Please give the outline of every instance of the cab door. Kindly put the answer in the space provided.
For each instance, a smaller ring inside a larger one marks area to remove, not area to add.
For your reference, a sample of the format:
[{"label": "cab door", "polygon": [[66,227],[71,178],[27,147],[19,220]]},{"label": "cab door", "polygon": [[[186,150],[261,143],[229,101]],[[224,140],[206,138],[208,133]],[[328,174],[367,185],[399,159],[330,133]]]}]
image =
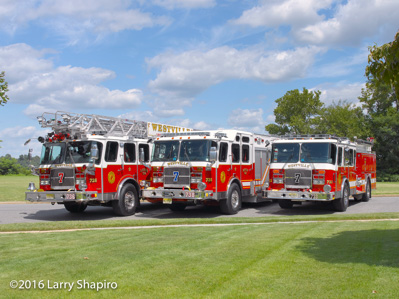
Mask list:
[{"label": "cab door", "polygon": [[107,141],[105,148],[105,153],[104,158],[105,164],[103,170],[103,187],[105,195],[104,195],[106,199],[110,199],[111,193],[115,193],[117,191],[118,183],[122,176],[123,175],[121,165],[120,157],[118,156],[119,150],[119,143],[116,141]]},{"label": "cab door", "polygon": [[[138,153],[137,162],[138,160],[137,174],[136,178],[140,184],[141,181],[150,181],[150,176],[151,176],[149,163],[150,161],[150,147],[148,143],[139,143],[138,146]],[[140,159],[143,158],[142,160]]]},{"label": "cab door", "polygon": [[250,142],[250,136],[242,134],[240,139],[241,147],[241,172],[240,176],[243,189],[243,195],[247,195],[251,193],[254,194],[255,192],[254,187],[254,176],[253,161],[254,157],[252,157],[253,150],[253,146]]}]

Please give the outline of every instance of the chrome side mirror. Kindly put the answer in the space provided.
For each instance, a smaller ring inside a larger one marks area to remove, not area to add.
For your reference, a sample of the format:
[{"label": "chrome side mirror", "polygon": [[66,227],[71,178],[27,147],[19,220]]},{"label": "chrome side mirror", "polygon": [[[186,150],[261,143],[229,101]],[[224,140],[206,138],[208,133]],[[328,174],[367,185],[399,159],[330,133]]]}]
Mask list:
[{"label": "chrome side mirror", "polygon": [[209,152],[210,157],[210,161],[213,163],[217,161],[217,151],[216,147],[211,147],[210,150],[210,154]]}]

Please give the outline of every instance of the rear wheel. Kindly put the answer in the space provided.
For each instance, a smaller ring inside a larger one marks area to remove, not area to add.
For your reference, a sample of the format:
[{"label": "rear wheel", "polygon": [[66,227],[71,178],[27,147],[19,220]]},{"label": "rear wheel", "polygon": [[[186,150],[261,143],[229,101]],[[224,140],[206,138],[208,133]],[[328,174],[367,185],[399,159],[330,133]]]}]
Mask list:
[{"label": "rear wheel", "polygon": [[136,188],[131,184],[128,184],[124,185],[121,191],[119,199],[112,202],[114,213],[120,216],[127,216],[135,214],[135,212],[139,204],[139,201]]},{"label": "rear wheel", "polygon": [[222,213],[230,215],[236,214],[241,208],[242,201],[241,196],[241,191],[239,187],[236,183],[233,183],[229,189],[227,199],[220,201],[220,208],[222,212]]},{"label": "rear wheel", "polygon": [[371,199],[371,186],[369,180],[367,180],[366,187],[366,191],[362,196],[362,201],[367,202]]},{"label": "rear wheel", "polygon": [[285,199],[279,199],[278,202],[279,206],[284,209],[291,209],[293,206],[293,202],[289,200]]},{"label": "rear wheel", "polygon": [[349,190],[349,186],[346,184],[345,184],[343,189],[341,198],[338,198],[333,201],[334,209],[337,211],[342,212],[346,211],[349,205],[349,195],[350,191]]},{"label": "rear wheel", "polygon": [[65,202],[64,205],[65,209],[71,213],[80,213],[84,212],[87,207],[87,204],[79,202]]}]

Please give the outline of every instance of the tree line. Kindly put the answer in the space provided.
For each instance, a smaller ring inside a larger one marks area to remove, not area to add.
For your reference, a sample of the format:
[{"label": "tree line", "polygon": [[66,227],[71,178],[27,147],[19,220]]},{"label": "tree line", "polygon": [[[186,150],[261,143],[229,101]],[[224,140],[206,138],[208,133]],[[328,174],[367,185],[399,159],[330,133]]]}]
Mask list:
[{"label": "tree line", "polygon": [[14,158],[11,155],[7,154],[4,156],[0,157],[0,175],[27,175],[31,174],[30,166],[33,165],[38,168],[40,161],[40,157],[36,156],[29,158],[29,155],[20,155],[18,159]]}]

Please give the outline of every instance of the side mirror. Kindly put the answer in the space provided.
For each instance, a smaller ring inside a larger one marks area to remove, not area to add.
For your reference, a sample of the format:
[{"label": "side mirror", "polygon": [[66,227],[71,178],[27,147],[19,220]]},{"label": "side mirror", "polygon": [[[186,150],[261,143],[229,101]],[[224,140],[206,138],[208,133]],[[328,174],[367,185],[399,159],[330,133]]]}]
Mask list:
[{"label": "side mirror", "polygon": [[216,162],[217,160],[217,151],[216,147],[211,147],[210,150],[210,161],[212,162]]},{"label": "side mirror", "polygon": [[90,155],[93,161],[93,162],[99,158],[99,153],[98,149],[97,144],[93,142],[91,146],[91,150]]},{"label": "side mirror", "polygon": [[144,162],[145,161],[145,157],[144,148],[140,148],[139,153],[139,160],[140,162]]}]

